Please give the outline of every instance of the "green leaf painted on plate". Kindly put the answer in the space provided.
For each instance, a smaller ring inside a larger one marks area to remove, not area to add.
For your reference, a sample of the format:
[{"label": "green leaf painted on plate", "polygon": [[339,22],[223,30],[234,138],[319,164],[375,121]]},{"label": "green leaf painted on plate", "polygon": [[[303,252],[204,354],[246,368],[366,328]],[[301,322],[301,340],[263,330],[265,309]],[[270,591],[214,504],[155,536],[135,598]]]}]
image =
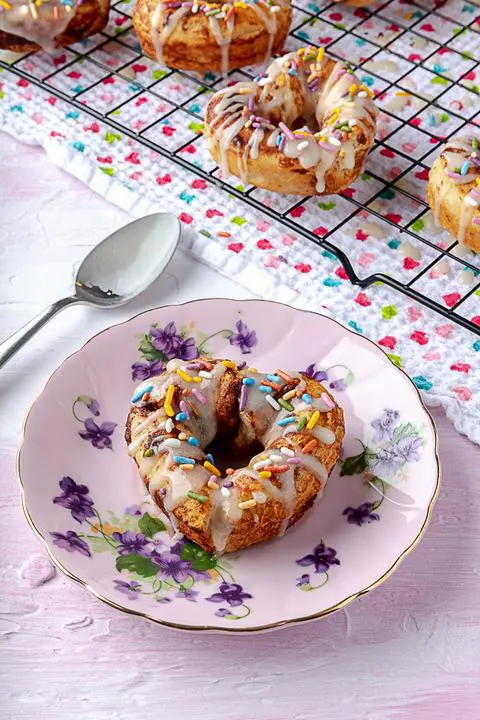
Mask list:
[{"label": "green leaf painted on plate", "polygon": [[159,570],[159,566],[148,558],[135,554],[130,554],[125,556],[119,556],[116,561],[116,566],[118,571],[121,572],[124,570],[135,573],[140,576],[145,578],[155,576]]},{"label": "green leaf painted on plate", "polygon": [[166,363],[167,359],[164,353],[154,348],[151,342],[149,334],[144,334],[139,344],[138,349],[146,359],[150,361],[159,359]]},{"label": "green leaf painted on plate", "polygon": [[147,512],[139,519],[138,523],[138,527],[141,533],[147,537],[152,538],[156,533],[161,532],[165,530],[165,525],[159,518],[153,517]]},{"label": "green leaf painted on plate", "polygon": [[216,567],[217,563],[217,559],[198,546],[192,543],[188,543],[182,547],[180,556],[182,560],[189,561],[191,564],[193,569],[198,571],[212,569]]},{"label": "green leaf painted on plate", "polygon": [[240,226],[248,222],[247,221],[247,220],[243,218],[238,216],[234,216],[231,220],[231,222],[235,224]]},{"label": "green leaf painted on plate", "polygon": [[348,457],[342,462],[340,474],[342,476],[349,476],[359,474],[363,472],[367,467],[368,464],[367,459],[368,448],[364,448],[362,452],[358,455]]}]

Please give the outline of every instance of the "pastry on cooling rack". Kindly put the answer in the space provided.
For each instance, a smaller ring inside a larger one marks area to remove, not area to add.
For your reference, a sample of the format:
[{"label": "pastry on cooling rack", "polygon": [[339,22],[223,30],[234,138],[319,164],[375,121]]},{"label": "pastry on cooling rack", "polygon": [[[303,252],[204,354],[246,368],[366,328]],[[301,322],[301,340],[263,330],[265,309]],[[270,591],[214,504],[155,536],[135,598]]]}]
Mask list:
[{"label": "pastry on cooling rack", "polygon": [[[135,392],[126,427],[126,440],[148,491],[174,528],[208,551],[232,552],[283,534],[287,528],[297,522],[319,497],[339,456],[344,435],[343,412],[326,389],[317,381],[303,375],[277,370],[271,375],[227,361],[200,359],[189,362],[171,360],[163,374],[143,383]],[[238,448],[256,453],[245,466],[235,470],[227,468],[224,477],[207,448],[214,439],[224,447],[226,456],[233,460]]]},{"label": "pastry on cooling rack", "polygon": [[480,135],[459,135],[447,142],[430,170],[427,195],[435,220],[451,233],[455,237],[476,252],[480,252]]},{"label": "pastry on cooling rack", "polygon": [[221,3],[196,0],[187,2],[156,0],[136,0],[133,23],[144,53],[164,65],[179,69],[204,73],[208,71],[221,72],[225,75],[229,70],[263,62],[273,53],[280,52],[287,36],[292,16],[290,0],[243,0]]},{"label": "pastry on cooling rack", "polygon": [[25,0],[5,0],[0,17],[0,49],[16,52],[28,52],[42,49],[53,51],[56,46],[67,46],[73,44],[101,31],[108,21],[110,0],[52,0],[37,2]]},{"label": "pastry on cooling rack", "polygon": [[346,64],[327,57],[322,48],[308,47],[288,54],[273,61],[265,73],[253,81],[237,83],[216,93],[206,107],[205,132],[211,154],[224,173],[238,176],[245,182],[269,190],[298,195],[325,195],[337,193],[349,186],[361,172],[368,152],[374,140],[377,112],[370,90],[360,82]]}]

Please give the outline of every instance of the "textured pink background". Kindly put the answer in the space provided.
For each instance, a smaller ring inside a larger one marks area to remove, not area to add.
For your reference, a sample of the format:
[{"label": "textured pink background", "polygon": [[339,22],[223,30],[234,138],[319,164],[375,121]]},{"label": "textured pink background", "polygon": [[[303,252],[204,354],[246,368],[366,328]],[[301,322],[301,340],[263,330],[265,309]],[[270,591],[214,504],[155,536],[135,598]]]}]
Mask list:
[{"label": "textured pink background", "polygon": [[[54,571],[24,519],[15,477],[15,455],[25,411],[58,363],[98,330],[148,307],[209,295],[247,297],[241,288],[179,253],[162,279],[144,297],[129,307],[108,313],[71,308],[53,322],[0,373],[1,432],[0,465],[0,569],[2,585],[0,611],[2,719],[38,719],[122,720],[155,716],[179,720],[192,716],[215,720],[319,720],[394,720],[453,720],[478,717],[480,696],[480,522],[479,449],[457,434],[441,412],[436,413],[444,481],[429,531],[418,548],[380,589],[322,621],[261,636],[221,637],[174,633],[117,612],[93,599],[80,587]],[[7,335],[46,304],[69,292],[74,269],[89,247],[127,217],[50,164],[42,154],[0,135],[0,338]]]}]

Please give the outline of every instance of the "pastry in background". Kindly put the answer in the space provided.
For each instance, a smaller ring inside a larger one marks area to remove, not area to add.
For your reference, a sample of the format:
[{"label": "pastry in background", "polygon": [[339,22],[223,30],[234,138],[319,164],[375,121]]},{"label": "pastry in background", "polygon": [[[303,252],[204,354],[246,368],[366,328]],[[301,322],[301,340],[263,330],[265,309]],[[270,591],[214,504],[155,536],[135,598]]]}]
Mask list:
[{"label": "pastry in background", "polygon": [[480,252],[480,135],[457,135],[447,142],[430,170],[427,194],[429,204],[436,222],[445,228],[460,242],[466,245],[475,252]]},{"label": "pastry in background", "polygon": [[229,70],[265,62],[273,54],[281,52],[289,30],[292,14],[290,0],[245,0],[221,3],[208,3],[201,0],[186,2],[167,2],[163,0],[137,0],[133,16],[133,23],[144,53],[159,63],[173,68],[204,73],[209,72],[220,72],[225,76]]},{"label": "pastry in background", "polygon": [[86,0],[67,2],[59,0],[38,3],[21,0],[6,0],[6,6],[0,14],[0,49],[21,53],[35,51],[42,49],[51,52],[57,47],[71,45],[101,31],[108,22],[110,0]]}]

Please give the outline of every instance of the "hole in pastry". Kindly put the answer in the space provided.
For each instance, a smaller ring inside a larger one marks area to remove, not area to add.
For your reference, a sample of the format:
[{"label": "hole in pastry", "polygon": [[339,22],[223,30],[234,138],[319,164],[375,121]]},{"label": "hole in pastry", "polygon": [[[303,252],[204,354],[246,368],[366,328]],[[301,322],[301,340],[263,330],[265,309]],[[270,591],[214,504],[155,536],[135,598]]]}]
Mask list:
[{"label": "hole in pastry", "polygon": [[205,450],[206,454],[211,453],[215,461],[215,465],[222,473],[223,477],[227,468],[237,469],[248,466],[252,457],[262,452],[264,448],[260,442],[256,441],[241,448],[236,447],[233,443],[226,442],[224,438],[216,437]]},{"label": "hole in pastry", "polygon": [[320,127],[316,119],[314,113],[308,117],[300,116],[292,122],[291,130],[300,130],[305,129],[309,130],[312,134],[319,133]]}]

